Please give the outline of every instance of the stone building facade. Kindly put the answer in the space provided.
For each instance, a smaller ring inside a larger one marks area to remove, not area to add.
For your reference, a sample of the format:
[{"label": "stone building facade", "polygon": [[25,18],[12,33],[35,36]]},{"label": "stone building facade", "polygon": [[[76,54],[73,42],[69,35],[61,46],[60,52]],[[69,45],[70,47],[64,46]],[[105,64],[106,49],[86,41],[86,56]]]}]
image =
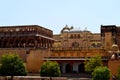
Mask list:
[{"label": "stone building facade", "polygon": [[[108,51],[109,55],[110,55],[110,59],[108,61],[108,66],[111,72],[112,76],[117,76],[118,74],[118,69],[120,69],[120,63],[119,65],[120,61],[120,27],[115,25],[101,25],[101,34],[102,44],[104,45],[102,45],[105,50]],[[112,78],[110,79],[112,80]]]},{"label": "stone building facade", "polygon": [[16,53],[20,56],[26,65],[26,66],[28,70],[28,72],[39,72],[40,68],[41,63],[42,64],[44,56],[49,56],[50,52],[50,48],[51,48],[54,41],[53,36],[53,31],[43,27],[36,25],[22,25],[18,26],[1,26],[0,29],[0,56],[4,55],[2,54]]},{"label": "stone building facade", "polygon": [[[112,60],[110,60],[111,55],[108,51],[112,51],[111,47],[113,44],[117,44],[120,49],[120,27],[113,25],[101,25],[101,33],[93,33],[86,28],[83,30],[78,29],[80,28],[75,28],[72,26],[70,27],[67,25],[62,29],[60,34],[54,35],[53,34],[52,30],[47,29],[43,27],[36,25],[23,25],[21,26],[1,26],[0,29],[0,56],[7,53],[18,53],[23,60],[26,64],[27,68],[29,72],[39,72],[41,64],[45,61],[48,60],[56,61],[59,63],[61,70],[62,73],[73,73],[71,72],[78,73],[83,73],[85,72],[84,67],[84,61],[88,58],[98,55],[101,55],[104,65],[108,66],[112,71],[112,72],[116,74],[117,72],[118,65],[114,65],[117,64],[118,64],[119,60],[114,59],[114,61]],[[114,66],[111,65],[113,64]]]},{"label": "stone building facade", "polygon": [[91,32],[87,30],[87,28],[84,30],[83,31],[78,28],[74,28],[73,26],[69,27],[68,26],[67,24],[61,31],[61,33],[57,35],[54,35],[53,37],[56,41],[53,46],[54,47],[58,47],[67,48],[65,47],[69,48],[67,47],[72,48],[81,48],[82,50],[82,48],[86,49],[93,48],[100,48],[101,46],[101,37],[100,33],[91,33]]},{"label": "stone building facade", "polygon": [[101,25],[101,34],[102,44],[104,45],[102,45],[106,50],[110,50],[110,49],[113,44],[117,44],[119,47],[120,49],[120,27],[115,25]]},{"label": "stone building facade", "polygon": [[6,26],[2,27],[1,25],[0,30],[0,48],[23,48],[27,47],[28,48],[32,47],[33,49],[33,47],[38,48],[47,47],[51,47],[53,42],[53,32],[51,30],[35,25],[28,25],[26,26]]},{"label": "stone building facade", "polygon": [[[50,60],[56,61],[60,64],[61,68],[61,71],[64,73],[75,72],[80,73],[84,73],[84,61],[86,57],[90,58],[96,55],[101,55],[104,65],[108,66],[110,69],[112,74],[117,74],[117,68],[120,67],[116,64],[119,64],[119,60],[120,50],[119,52],[120,44],[120,27],[115,25],[101,25],[101,33],[93,33],[87,30],[88,29],[82,30],[78,29],[80,28],[75,28],[72,26],[70,27],[69,28],[67,24],[61,31],[61,33],[57,35],[55,35],[52,37],[56,40],[55,41],[51,50],[51,56],[50,56],[45,59]],[[115,46],[115,48],[117,44],[118,45],[118,49],[117,50],[115,54],[114,52],[116,51],[112,51],[112,46]],[[117,54],[118,58],[114,58]],[[112,53],[108,53],[111,52],[113,52]],[[113,56],[112,54],[113,54],[115,55]]]},{"label": "stone building facade", "polygon": [[84,60],[85,62],[86,58],[89,58],[97,55],[101,55],[103,60],[104,65],[108,66],[107,63],[108,63],[108,59],[107,56],[109,56],[107,52],[108,51],[106,51],[102,48],[101,35],[100,33],[93,33],[86,28],[83,30],[78,29],[80,28],[74,28],[73,26],[69,27],[68,26],[67,24],[61,31],[61,33],[57,35],[55,35],[52,37],[56,40],[55,41],[52,48],[51,49],[51,55],[49,57],[43,58],[46,60],[50,60],[57,61],[60,65],[62,73],[73,73],[71,72],[78,73],[83,73],[85,72],[84,65]]}]

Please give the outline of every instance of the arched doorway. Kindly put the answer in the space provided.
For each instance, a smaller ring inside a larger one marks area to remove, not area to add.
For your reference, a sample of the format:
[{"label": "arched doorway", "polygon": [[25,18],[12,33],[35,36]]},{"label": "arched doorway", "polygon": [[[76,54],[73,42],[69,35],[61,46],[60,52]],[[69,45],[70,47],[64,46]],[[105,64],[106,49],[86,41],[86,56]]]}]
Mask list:
[{"label": "arched doorway", "polygon": [[72,47],[76,47],[75,48],[79,47],[79,43],[77,42],[73,42],[72,45]]},{"label": "arched doorway", "polygon": [[70,64],[66,64],[65,71],[66,69],[66,73],[70,73],[71,69],[70,71],[71,67]]},{"label": "arched doorway", "polygon": [[85,71],[84,67],[84,63],[80,63],[82,64],[79,64],[78,69],[79,74],[80,73],[84,73]]},{"label": "arched doorway", "polygon": [[63,73],[62,70],[62,66],[60,64],[60,69],[61,73]]}]

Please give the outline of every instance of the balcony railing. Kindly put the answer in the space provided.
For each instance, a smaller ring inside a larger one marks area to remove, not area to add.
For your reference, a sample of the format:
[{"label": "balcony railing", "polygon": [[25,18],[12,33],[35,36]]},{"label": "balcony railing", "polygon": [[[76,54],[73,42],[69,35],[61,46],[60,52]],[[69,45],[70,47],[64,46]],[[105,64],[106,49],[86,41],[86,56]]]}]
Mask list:
[{"label": "balcony railing", "polygon": [[51,51],[85,51],[83,52],[90,51],[106,51],[102,48],[86,48],[76,47],[78,48],[72,47],[55,47],[51,48]]}]

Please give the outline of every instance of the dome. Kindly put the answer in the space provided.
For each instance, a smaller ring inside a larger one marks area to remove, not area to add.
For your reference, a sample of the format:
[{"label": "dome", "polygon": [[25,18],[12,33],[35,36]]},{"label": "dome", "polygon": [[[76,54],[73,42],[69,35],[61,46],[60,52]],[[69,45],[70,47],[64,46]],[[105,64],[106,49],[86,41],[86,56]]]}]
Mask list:
[{"label": "dome", "polygon": [[114,47],[118,48],[118,45],[117,44],[113,44],[112,47],[113,48]]},{"label": "dome", "polygon": [[85,32],[91,33],[89,30],[88,31],[86,26],[84,30],[82,31]]},{"label": "dome", "polygon": [[114,51],[118,51],[119,49],[118,45],[117,44],[113,44],[112,47],[113,52]]},{"label": "dome", "polygon": [[69,31],[72,32],[83,32],[79,29],[81,28],[73,28]]},{"label": "dome", "polygon": [[70,30],[67,29],[63,30],[63,32],[70,32],[68,31]]},{"label": "dome", "polygon": [[67,24],[63,29],[64,30],[69,30],[70,29]]},{"label": "dome", "polygon": [[73,29],[74,27],[72,25],[70,29]]},{"label": "dome", "polygon": [[62,32],[69,32],[70,29],[67,24],[61,31]]}]

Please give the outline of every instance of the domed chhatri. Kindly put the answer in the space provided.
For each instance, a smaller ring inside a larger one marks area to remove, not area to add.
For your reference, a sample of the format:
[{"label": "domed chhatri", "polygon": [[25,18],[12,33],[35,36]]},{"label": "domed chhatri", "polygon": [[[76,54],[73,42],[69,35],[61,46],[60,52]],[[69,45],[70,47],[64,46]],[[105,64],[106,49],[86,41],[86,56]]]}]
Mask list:
[{"label": "domed chhatri", "polygon": [[81,28],[76,28],[72,27],[74,28],[70,29],[70,32],[83,32],[79,29]]},{"label": "domed chhatri", "polygon": [[111,48],[111,51],[107,51],[110,53],[111,57],[111,59],[119,59],[119,53],[120,55],[119,46],[117,44],[113,44]]},{"label": "domed chhatri", "polygon": [[70,29],[67,24],[66,25],[61,31],[61,33],[64,32],[69,32]]},{"label": "domed chhatri", "polygon": [[117,44],[113,44],[111,49],[113,50],[111,51],[119,51],[119,48]]},{"label": "domed chhatri", "polygon": [[91,32],[87,30],[87,28],[86,26],[84,30],[80,30],[82,29],[76,27],[76,28],[73,26],[69,27],[67,24],[64,28],[63,26],[63,30],[62,28],[61,33],[68,32]]}]

